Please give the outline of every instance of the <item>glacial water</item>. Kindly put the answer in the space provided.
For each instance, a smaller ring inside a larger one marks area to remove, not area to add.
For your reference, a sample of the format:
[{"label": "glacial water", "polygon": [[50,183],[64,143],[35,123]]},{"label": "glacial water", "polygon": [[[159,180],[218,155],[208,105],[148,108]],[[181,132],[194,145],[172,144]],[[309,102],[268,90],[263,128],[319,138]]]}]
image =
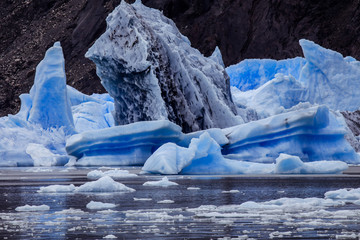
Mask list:
[{"label": "glacial water", "polygon": [[[145,181],[161,180],[162,176],[152,175],[140,175],[136,177],[119,179],[118,181],[137,191],[129,193],[38,193],[39,187],[57,184],[72,184],[78,186],[92,180],[87,179],[86,173],[94,169],[86,168],[0,168],[0,238],[5,239],[107,239],[115,238],[120,239],[292,239],[358,239],[360,232],[360,205],[353,204],[331,205],[307,205],[311,198],[324,199],[324,192],[345,188],[360,188],[360,179],[357,175],[247,176],[168,176],[169,180],[176,182],[178,186],[162,187],[142,186]],[[298,198],[296,205],[289,207],[257,205],[250,202],[263,203],[272,199]],[[27,205],[47,205],[51,210],[29,212],[15,211],[16,207]],[[115,208],[99,210],[88,209],[86,205],[91,201],[116,204]],[[130,172],[138,174],[141,169],[137,167],[126,167]]]}]

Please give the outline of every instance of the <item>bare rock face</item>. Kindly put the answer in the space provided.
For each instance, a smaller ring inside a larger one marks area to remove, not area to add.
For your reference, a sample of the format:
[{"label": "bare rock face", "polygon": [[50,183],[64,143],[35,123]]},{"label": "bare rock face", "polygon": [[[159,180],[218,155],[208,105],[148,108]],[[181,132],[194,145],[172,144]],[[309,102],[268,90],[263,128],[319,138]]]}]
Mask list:
[{"label": "bare rock face", "polygon": [[360,2],[348,0],[343,1],[329,0],[320,1],[308,0],[285,1],[279,0],[268,1],[264,0],[210,0],[206,1],[200,0],[142,0],[145,5],[163,10],[164,14],[174,20],[183,34],[188,36],[193,45],[208,57],[215,47],[219,45],[226,66],[239,62],[246,58],[265,58],[280,59],[301,56],[301,49],[298,44],[299,39],[304,38],[315,42],[323,47],[332,49],[341,53],[345,56],[350,55],[356,58],[360,58]]},{"label": "bare rock face", "polygon": [[20,100],[18,96],[29,91],[34,81],[36,65],[42,60],[44,52],[57,41],[61,41],[64,51],[67,79],[69,85],[71,85],[85,93],[103,92],[105,91],[95,73],[95,67],[93,63],[84,57],[85,53],[97,37],[99,37],[106,27],[105,19],[109,12],[111,11],[119,4],[120,0],[28,0],[26,1],[20,0],[8,1],[0,1],[0,16],[1,16],[0,27],[0,117],[12,113],[16,113],[20,106]]},{"label": "bare rock face", "polygon": [[[302,55],[297,41],[302,38],[311,40],[326,48],[360,59],[360,5],[358,1],[346,0],[342,1],[332,0],[317,1],[307,0],[281,1],[251,0],[247,1],[237,0],[143,0],[144,5],[162,10],[166,16],[174,20],[181,33],[189,38],[193,47],[198,48],[205,56],[210,56],[217,45],[220,49],[226,66],[236,63],[246,58],[269,58],[280,59]],[[0,3],[0,116],[17,112],[20,105],[19,95],[29,91],[34,79],[35,67],[41,60],[45,51],[57,41],[61,41],[64,51],[68,84],[85,93],[101,92],[105,91],[95,73],[95,65],[83,56],[92,43],[106,30],[105,17],[121,2],[119,0],[4,0]]]}]

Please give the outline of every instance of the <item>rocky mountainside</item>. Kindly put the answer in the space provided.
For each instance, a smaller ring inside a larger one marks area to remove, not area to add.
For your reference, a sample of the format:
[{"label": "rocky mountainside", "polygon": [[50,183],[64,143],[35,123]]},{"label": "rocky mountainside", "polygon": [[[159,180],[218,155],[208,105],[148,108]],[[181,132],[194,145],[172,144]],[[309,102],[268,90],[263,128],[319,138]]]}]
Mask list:
[{"label": "rocky mountainside", "polygon": [[[198,48],[204,55],[209,56],[218,44],[223,56],[225,65],[235,64],[245,58],[269,58],[280,59],[302,55],[298,42],[299,38],[307,38],[325,47],[356,58],[360,59],[360,2],[349,0],[340,1],[334,0],[315,1],[309,0],[279,1],[253,0],[142,0],[145,5],[163,10],[164,14],[173,19],[182,33],[189,37],[194,47]],[[105,30],[105,18],[120,2],[120,0],[5,0],[0,2],[0,33],[0,116],[18,112],[20,101],[18,97],[21,93],[28,92],[34,80],[35,67],[43,57],[46,50],[56,41],[61,41],[64,51],[68,84],[85,93],[101,92],[105,91],[95,73],[95,65],[89,60],[84,57],[85,52]]]}]

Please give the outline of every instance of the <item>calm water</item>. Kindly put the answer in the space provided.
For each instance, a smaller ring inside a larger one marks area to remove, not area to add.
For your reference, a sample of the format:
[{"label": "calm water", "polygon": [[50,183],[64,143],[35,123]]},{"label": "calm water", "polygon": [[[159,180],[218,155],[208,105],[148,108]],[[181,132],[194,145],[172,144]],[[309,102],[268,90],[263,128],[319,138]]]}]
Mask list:
[{"label": "calm water", "polygon": [[[2,168],[0,172],[0,235],[2,239],[102,239],[111,235],[121,239],[265,239],[358,239],[360,232],[360,205],[348,204],[336,207],[302,208],[279,209],[239,208],[240,204],[248,201],[261,202],[283,198],[323,198],[326,191],[344,188],[360,188],[360,178],[356,176],[264,176],[260,177],[228,176],[217,177],[213,176],[168,176],[180,185],[166,188],[143,186],[144,181],[161,180],[161,176],[141,175],[135,178],[125,178],[117,181],[137,190],[131,193],[38,193],[39,187],[57,184],[71,184],[79,185],[87,182],[86,173],[93,169],[77,169],[53,168],[48,169]],[[15,207],[27,205],[48,205],[51,210],[32,212],[16,212]],[[91,201],[96,201],[117,204],[110,210],[90,210],[85,207]],[[138,174],[139,168],[126,168]],[[173,200],[169,203],[160,203],[164,200]],[[210,207],[199,207],[205,205],[214,205]]]}]

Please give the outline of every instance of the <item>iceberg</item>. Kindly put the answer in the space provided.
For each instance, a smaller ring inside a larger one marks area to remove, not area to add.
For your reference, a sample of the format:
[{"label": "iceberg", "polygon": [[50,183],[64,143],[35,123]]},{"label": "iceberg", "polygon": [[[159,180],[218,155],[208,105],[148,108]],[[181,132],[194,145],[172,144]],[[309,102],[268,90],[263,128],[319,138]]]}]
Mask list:
[{"label": "iceberg", "polygon": [[209,134],[205,132],[198,138],[194,138],[191,142],[189,148],[184,148],[171,143],[165,144],[158,149],[145,163],[142,169],[143,171],[156,174],[190,174],[197,175],[201,174],[220,175],[255,174],[337,174],[347,169],[348,165],[344,162],[340,161],[330,161],[304,162],[297,156],[293,156],[282,153],[276,158],[276,163],[261,163],[241,161],[227,159],[222,155],[220,146],[211,138]]},{"label": "iceberg", "polygon": [[237,64],[232,65],[226,68],[226,71],[230,78],[230,85],[235,87],[242,91],[254,90],[265,84],[267,82],[275,78],[275,74],[281,74],[293,77],[298,80],[300,76],[301,69],[306,63],[306,59],[299,57],[290,59],[280,60],[279,61],[271,59],[246,59]]},{"label": "iceberg", "polygon": [[65,165],[70,159],[65,150],[65,143],[68,137],[74,133],[114,126],[114,120],[111,113],[114,108],[113,99],[107,94],[94,94],[90,96],[81,93],[75,89],[66,85],[66,81],[64,65],[64,59],[60,43],[56,42],[53,47],[49,48],[44,57],[36,69],[36,74],[33,85],[29,94],[23,94],[20,96],[21,102],[21,110],[15,115],[9,115],[0,119],[0,166],[44,166]]},{"label": "iceberg", "polygon": [[[88,51],[86,56],[94,61],[102,83],[109,93],[86,95],[67,85],[62,50],[59,42],[49,49],[37,67],[34,84],[29,93],[21,95],[21,112],[0,119],[0,166],[45,166],[64,165],[72,158],[78,166],[143,165],[143,171],[164,174],[274,174],[335,173],[343,171],[350,164],[360,164],[360,157],[344,139],[347,129],[343,117],[333,110],[353,110],[359,107],[359,100],[356,84],[360,75],[359,62],[305,40],[300,41],[305,57],[279,61],[271,60],[246,60],[227,69],[232,79],[232,96],[230,92],[229,78],[224,68],[220,51],[217,47],[212,56],[207,58],[191,46],[187,38],[180,34],[173,22],[162,15],[160,11],[148,8],[137,1],[132,6],[123,1],[107,19],[107,30]],[[42,192],[109,191],[100,187],[105,185],[116,191],[125,187],[113,182],[110,177],[124,178],[132,175],[116,169],[108,172],[92,171],[88,177],[100,180],[77,188],[73,186],[45,188]],[[359,142],[353,136],[352,142]]]},{"label": "iceberg", "polygon": [[115,181],[109,176],[104,176],[99,179],[95,181],[87,182],[80,186],[76,187],[72,184],[68,185],[52,185],[44,187],[40,187],[40,189],[36,192],[41,193],[72,193],[95,192],[133,192],[136,190],[131,188],[130,188],[121,183]]},{"label": "iceberg", "polygon": [[66,143],[66,150],[68,154],[77,158],[76,165],[83,166],[123,165],[143,165],[147,158],[159,147],[165,143],[170,142],[177,142],[182,140],[183,134],[180,127],[173,123],[166,120],[161,120],[157,121],[152,121],[140,122],[98,130],[88,131],[71,136]]},{"label": "iceberg", "polygon": [[124,1],[107,17],[107,30],[93,45],[85,55],[96,63],[97,73],[105,88],[114,99],[115,109],[115,122],[118,126],[140,121],[161,120],[169,120],[180,126],[184,132],[190,132],[217,127],[222,128],[239,124],[243,122],[242,118],[236,115],[236,109],[231,99],[230,91],[229,78],[224,69],[214,57],[206,58],[197,50],[191,47],[189,40],[180,33],[173,22],[164,16],[160,11],[146,7],[137,0],[132,6]]},{"label": "iceberg", "polygon": [[331,110],[350,111],[354,111],[360,108],[360,91],[357,86],[360,81],[360,64],[356,59],[349,57],[344,57],[339,53],[322,47],[309,40],[301,39],[299,42],[302,48],[305,58],[298,58],[282,60],[256,59],[248,59],[226,68],[232,88],[233,99],[236,105],[241,108],[251,108],[258,112],[260,118],[280,113],[281,107],[288,109],[300,103],[308,102],[313,105],[327,105]]},{"label": "iceberg", "polygon": [[299,157],[281,153],[276,160],[276,165],[274,173],[278,174],[333,174],[340,173],[347,169],[348,165],[344,162],[340,161],[320,161],[304,163]]},{"label": "iceberg", "polygon": [[50,207],[47,205],[27,205],[23,206],[20,206],[15,208],[15,211],[22,212],[31,212],[46,211],[50,210]]},{"label": "iceberg", "polygon": [[107,209],[114,208],[118,205],[111,203],[106,203],[94,201],[90,201],[86,206],[86,208],[93,210],[102,210]]},{"label": "iceberg", "polygon": [[64,127],[64,129],[67,133],[71,134],[75,132],[70,103],[67,93],[65,69],[65,62],[60,42],[56,42],[53,47],[48,49],[43,60],[39,64],[36,69],[34,84],[30,91],[30,96],[27,97],[23,96],[23,98],[31,98],[31,108],[21,108],[21,114],[26,115],[28,122],[40,124],[44,129]]},{"label": "iceberg", "polygon": [[105,176],[109,176],[113,179],[115,180],[125,178],[137,177],[137,175],[129,172],[128,170],[112,169],[104,172],[99,170],[95,170],[88,172],[87,177],[89,179],[98,179]]},{"label": "iceberg", "polygon": [[324,104],[333,110],[352,111],[359,109],[360,105],[360,90],[358,87],[360,80],[360,65],[355,63],[357,61],[349,61],[343,57],[340,53],[322,47],[314,43],[314,42],[303,39],[300,42],[307,63],[301,70],[299,81],[304,82],[307,87],[308,91],[305,97],[311,103]]},{"label": "iceberg", "polygon": [[78,133],[81,132],[112,127],[115,126],[114,120],[112,114],[114,110],[114,103],[112,98],[107,94],[94,94],[90,96],[81,93],[69,86],[68,87],[69,92],[72,108],[71,106],[74,122],[75,128]]},{"label": "iceberg", "polygon": [[143,184],[143,186],[150,186],[163,187],[175,186],[179,185],[175,182],[169,181],[167,177],[163,177],[161,180],[157,181],[148,181]]},{"label": "iceberg", "polygon": [[145,163],[142,170],[146,172],[158,174],[239,174],[249,174],[254,173],[259,174],[263,173],[264,174],[273,172],[273,165],[268,164],[250,163],[237,161],[224,158],[221,153],[220,145],[205,131],[199,138],[194,138],[191,142],[189,148],[184,148],[171,143],[165,144],[158,149]]},{"label": "iceberg", "polygon": [[111,177],[107,176],[105,176],[93,182],[88,182],[78,187],[73,191],[77,193],[86,192],[133,192],[136,190],[131,188],[130,188],[121,183],[114,181]]},{"label": "iceberg", "polygon": [[[248,108],[256,110],[256,115],[259,119],[264,118],[289,111],[300,103],[305,102],[304,96],[306,92],[306,88],[298,81],[293,77],[284,75],[280,73],[276,73],[273,80],[267,82],[256,89],[243,92],[235,87],[231,87],[231,90],[234,102],[239,108]],[[305,107],[307,108],[312,105],[308,104]]]},{"label": "iceberg", "polygon": [[281,114],[229,128],[224,131],[229,140],[229,144],[225,145],[222,150],[223,155],[228,158],[237,160],[246,161],[268,163],[274,163],[281,152],[300,157],[301,161],[308,162],[327,160],[340,160],[348,163],[352,163],[356,164],[360,163],[359,156],[345,139],[344,136],[347,133],[345,124],[341,116],[337,116],[333,113],[325,106],[319,106]]},{"label": "iceberg", "polygon": [[63,127],[57,128],[43,129],[41,125],[31,123],[16,116],[10,115],[6,117],[0,118],[0,166],[5,167],[30,166],[35,166],[63,165],[68,162],[69,158],[65,150],[65,143],[68,136],[65,132]]}]

